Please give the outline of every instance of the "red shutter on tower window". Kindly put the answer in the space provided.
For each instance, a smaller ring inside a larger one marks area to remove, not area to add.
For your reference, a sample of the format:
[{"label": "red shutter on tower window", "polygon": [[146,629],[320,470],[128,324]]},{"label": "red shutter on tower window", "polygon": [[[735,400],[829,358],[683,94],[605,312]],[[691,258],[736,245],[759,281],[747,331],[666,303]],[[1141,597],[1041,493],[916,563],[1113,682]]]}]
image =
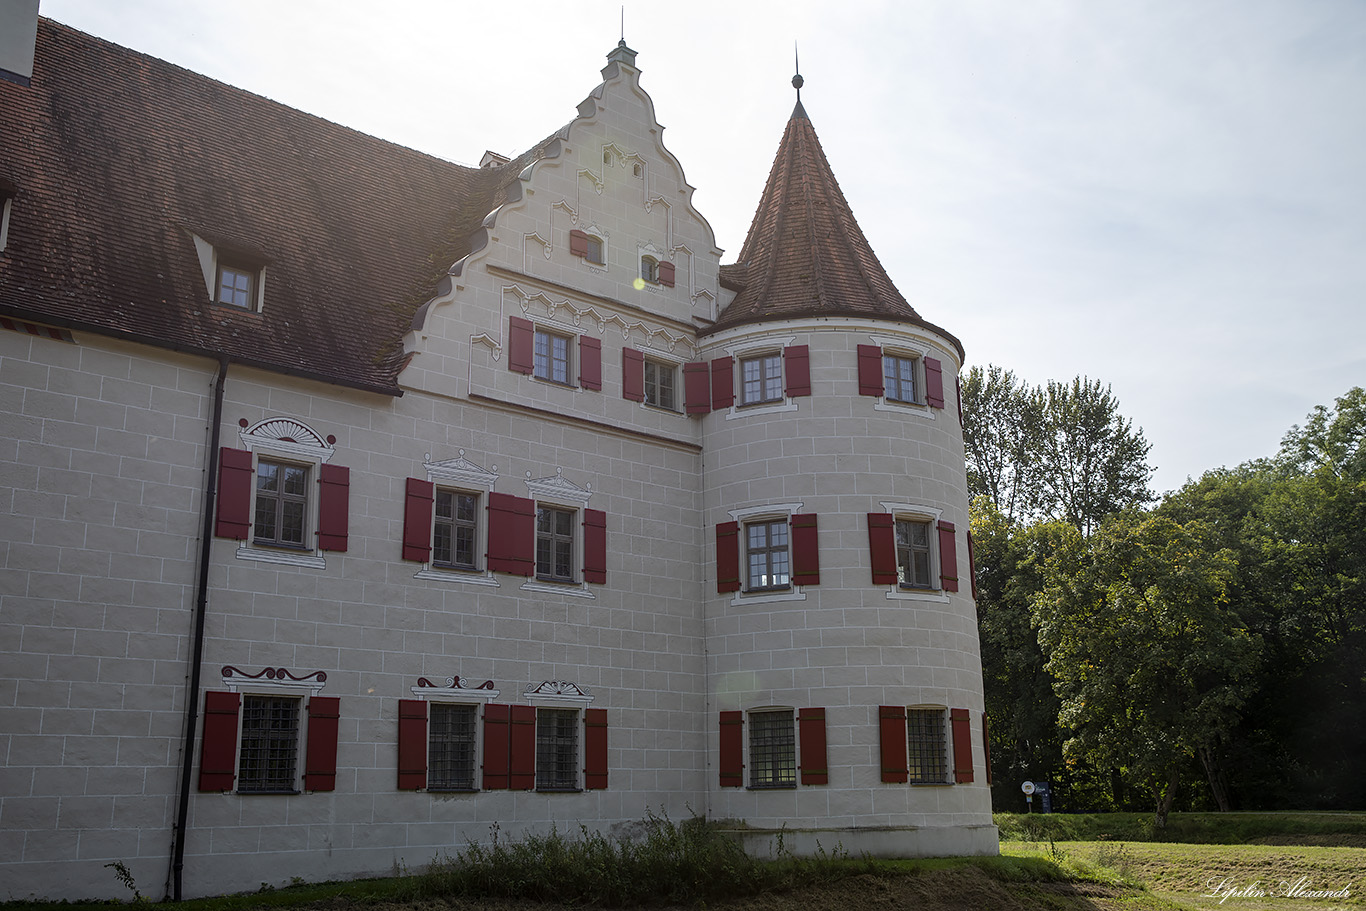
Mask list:
[{"label": "red shutter on tower window", "polygon": [[587,233],[576,229],[570,231],[569,238],[570,250],[571,256],[586,257],[588,252],[588,237]]},{"label": "red shutter on tower window", "polygon": [[488,570],[529,577],[534,574],[535,520],[535,505],[533,500],[500,493],[489,493],[488,504],[489,529],[488,534]]},{"label": "red shutter on tower window", "polygon": [[879,711],[879,720],[881,767],[881,781],[886,782],[895,782],[904,783],[908,781],[908,747],[905,708],[900,706],[880,706]]},{"label": "red shutter on tower window", "polygon": [[509,729],[510,707],[506,705],[487,703],[484,710],[484,744],[482,786],[484,790],[506,790],[509,786],[509,754],[510,740]]},{"label": "red shutter on tower window", "polygon": [[398,790],[418,790],[426,787],[428,743],[427,724],[427,705],[424,700],[401,699],[399,703],[398,726]]},{"label": "red shutter on tower window", "polygon": [[234,692],[206,691],[205,696],[204,730],[201,748],[199,791],[231,791],[234,786],[237,748],[240,695]]},{"label": "red shutter on tower window", "polygon": [[859,393],[866,396],[883,396],[885,392],[882,356],[881,347],[868,345],[858,345],[857,354]]},{"label": "red shutter on tower window", "polygon": [[711,376],[712,410],[719,410],[732,407],[734,401],[733,372],[733,358],[726,356],[711,360]]},{"label": "red shutter on tower window", "polygon": [[941,587],[943,591],[954,592],[959,591],[956,550],[955,527],[952,523],[940,521],[937,526],[939,538]]},{"label": "red shutter on tower window", "polygon": [[318,792],[335,791],[339,724],[339,698],[314,696],[309,699],[307,738],[305,758],[304,790]]},{"label": "red shutter on tower window", "polygon": [[533,790],[535,785],[536,735],[536,707],[527,705],[511,705],[510,710],[509,765],[510,778],[509,787],[513,790]]},{"label": "red shutter on tower window", "polygon": [[785,393],[788,397],[811,396],[809,363],[809,348],[805,345],[789,346],[783,349],[785,385]]},{"label": "red shutter on tower window", "polygon": [[950,709],[950,716],[952,732],[955,783],[970,783],[974,781],[970,727],[970,714],[968,709]]},{"label": "red shutter on tower window", "polygon": [[600,510],[585,509],[583,513],[584,564],[583,568],[584,580],[589,583],[605,583],[607,554],[606,541],[606,513]]},{"label": "red shutter on tower window", "polygon": [[990,743],[989,724],[987,713],[984,711],[982,714],[982,735],[984,751],[984,759],[986,774],[986,782],[989,787],[993,784]]},{"label": "red shutter on tower window", "polygon": [[588,390],[600,391],[602,387],[601,346],[601,340],[582,334],[579,338],[579,380],[581,388]]},{"label": "red shutter on tower window", "polygon": [[675,287],[675,275],[676,271],[675,264],[671,262],[660,262],[658,265],[658,280],[660,284],[669,287]]},{"label": "red shutter on tower window", "polygon": [[798,711],[801,783],[807,785],[828,784],[829,777],[827,761],[825,708],[803,708]]},{"label": "red shutter on tower window", "polygon": [[710,371],[707,362],[692,362],[684,365],[685,411],[689,414],[707,414],[711,409]]},{"label": "red shutter on tower window", "polygon": [[818,585],[820,581],[817,518],[815,514],[791,515],[790,521],[792,540],[792,582],[796,585]]},{"label": "red shutter on tower window", "polygon": [[623,398],[637,402],[644,402],[644,354],[637,349],[623,348]]},{"label": "red shutter on tower window", "polygon": [[737,522],[717,523],[716,530],[717,583],[718,594],[738,591],[740,587],[739,566],[739,539]]},{"label": "red shutter on tower window", "polygon": [[739,787],[743,785],[743,711],[720,711],[720,719],[719,782],[721,787]]},{"label": "red shutter on tower window", "polygon": [[402,559],[411,561],[426,562],[430,556],[431,544],[434,486],[433,482],[412,478],[406,478]]},{"label": "red shutter on tower window", "polygon": [[250,452],[223,447],[220,451],[220,456],[215,536],[243,540],[248,538],[251,520],[250,513],[253,479],[252,456]]},{"label": "red shutter on tower window", "polygon": [[512,315],[509,319],[508,364],[510,370],[529,375],[534,372],[534,325],[531,321]]},{"label": "red shutter on tower window", "polygon": [[924,364],[926,383],[926,399],[929,406],[942,409],[945,405],[943,387],[943,382],[941,362],[935,358],[924,357]]},{"label": "red shutter on tower window", "polygon": [[346,552],[348,543],[349,467],[324,464],[320,469],[320,489],[318,523],[318,547],[323,551]]},{"label": "red shutter on tower window", "polygon": [[884,513],[868,513],[867,517],[873,581],[873,585],[892,585],[898,582],[897,564],[893,515]]},{"label": "red shutter on tower window", "polygon": [[969,529],[966,533],[966,538],[969,562],[969,572],[970,576],[972,597],[976,600],[978,597],[978,592],[972,534]]},{"label": "red shutter on tower window", "polygon": [[590,708],[584,710],[585,737],[585,753],[584,786],[586,790],[608,788],[608,731],[607,710]]}]

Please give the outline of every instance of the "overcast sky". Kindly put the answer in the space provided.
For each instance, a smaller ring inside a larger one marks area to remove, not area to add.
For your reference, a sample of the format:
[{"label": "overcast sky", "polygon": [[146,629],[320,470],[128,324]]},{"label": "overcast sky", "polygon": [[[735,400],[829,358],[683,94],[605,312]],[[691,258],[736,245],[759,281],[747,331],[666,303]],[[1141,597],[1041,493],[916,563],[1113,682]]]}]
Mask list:
[{"label": "overcast sky", "polygon": [[[1366,378],[1366,3],[1359,0],[946,0],[629,3],[624,6],[625,30],[671,151],[678,157],[729,263],[739,252],[793,102],[793,43],[806,81],[801,97],[855,214],[893,280],[921,315],[959,335],[971,365],[999,364],[1035,384],[1084,374],[1111,384],[1123,410],[1151,441],[1157,491],[1169,490],[1209,469],[1272,454],[1288,427]],[[42,0],[43,15],[359,130],[460,163],[477,163],[485,149],[516,155],[571,119],[622,33],[620,0],[506,3],[316,0]]]}]

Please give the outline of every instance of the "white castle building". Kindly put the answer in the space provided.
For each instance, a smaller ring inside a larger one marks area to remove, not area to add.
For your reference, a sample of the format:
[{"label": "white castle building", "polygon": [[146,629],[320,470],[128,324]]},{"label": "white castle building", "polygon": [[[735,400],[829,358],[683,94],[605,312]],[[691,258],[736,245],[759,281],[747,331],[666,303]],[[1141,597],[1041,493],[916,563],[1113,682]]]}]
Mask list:
[{"label": "white castle building", "polygon": [[852,217],[800,101],[791,115],[744,248],[727,266],[640,84],[635,52],[620,43],[572,120],[524,155],[465,168],[382,142],[38,17],[35,2],[6,3],[0,70],[0,784],[0,899],[127,897],[106,864],[123,862],[145,894],[183,897],[416,868],[473,840],[558,828],[624,833],[647,814],[706,815],[765,853],[781,830],[788,848],[892,855],[995,854],[957,382],[963,347],[898,293]]}]

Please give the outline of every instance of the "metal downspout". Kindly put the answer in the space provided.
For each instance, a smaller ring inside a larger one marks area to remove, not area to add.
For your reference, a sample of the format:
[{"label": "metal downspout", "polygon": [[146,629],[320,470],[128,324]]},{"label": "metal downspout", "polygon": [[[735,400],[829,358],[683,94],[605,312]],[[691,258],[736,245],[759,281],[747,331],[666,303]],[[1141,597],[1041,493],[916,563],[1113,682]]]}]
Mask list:
[{"label": "metal downspout", "polygon": [[218,453],[225,383],[229,364],[228,358],[221,358],[215,387],[207,461],[206,480],[202,508],[202,521],[190,675],[186,698],[186,715],[182,753],[182,768],[176,825],[173,832],[172,881],[172,899],[182,901],[182,878],[194,755],[193,748],[197,731],[198,707],[203,657],[203,648],[208,591],[208,582],[218,470]]}]

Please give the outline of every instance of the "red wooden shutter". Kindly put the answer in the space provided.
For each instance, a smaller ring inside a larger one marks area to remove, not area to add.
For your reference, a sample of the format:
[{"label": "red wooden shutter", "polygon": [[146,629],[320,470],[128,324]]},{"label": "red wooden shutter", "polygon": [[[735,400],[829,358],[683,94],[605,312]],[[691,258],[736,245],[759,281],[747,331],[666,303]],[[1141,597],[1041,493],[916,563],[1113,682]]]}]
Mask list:
[{"label": "red wooden shutter", "polygon": [[989,787],[993,784],[990,743],[989,722],[987,712],[982,712],[982,735],[984,751],[984,758],[986,774],[986,782]]},{"label": "red wooden shutter", "polygon": [[201,762],[199,784],[199,791],[231,791],[234,786],[237,750],[240,695],[234,692],[206,691],[205,696],[204,732],[201,747]]},{"label": "red wooden shutter", "polygon": [[820,581],[817,518],[815,514],[791,515],[790,521],[792,540],[792,564],[793,568],[792,581],[794,585],[818,585]]},{"label": "red wooden shutter", "polygon": [[658,265],[658,280],[660,284],[669,287],[675,287],[675,264],[671,262],[660,262]]},{"label": "red wooden shutter", "polygon": [[706,362],[692,362],[684,365],[685,409],[687,414],[707,414],[711,409],[711,397],[709,368]]},{"label": "red wooden shutter", "polygon": [[743,711],[720,711],[720,736],[719,781],[721,787],[739,787],[743,785]]},{"label": "red wooden shutter", "polygon": [[510,370],[529,375],[534,372],[534,325],[531,321],[512,315],[509,320],[508,365]]},{"label": "red wooden shutter", "polygon": [[959,591],[956,551],[955,526],[951,523],[940,521],[937,526],[939,538],[941,587],[943,591],[954,592]]},{"label": "red wooden shutter", "polygon": [[906,709],[900,706],[880,706],[879,713],[880,747],[882,772],[881,777],[882,782],[897,782],[904,783],[908,781],[908,746],[906,724]]},{"label": "red wooden shutter", "polygon": [[534,573],[535,521],[535,504],[531,499],[519,498],[508,494],[490,493],[488,507],[489,530],[488,535],[488,567],[490,571],[530,577]]},{"label": "red wooden shutter", "polygon": [[942,368],[939,360],[925,356],[924,361],[926,384],[926,394],[927,404],[932,407],[941,409],[945,407],[943,388]]},{"label": "red wooden shutter", "polygon": [[511,705],[510,711],[509,768],[510,776],[509,787],[514,790],[533,790],[535,785],[536,735],[536,707],[527,705]]},{"label": "red wooden shutter", "polygon": [[[428,744],[427,721],[427,704],[424,700],[401,699],[399,703],[398,726],[398,790],[418,790],[426,787]],[[486,747],[488,727],[486,722]]]},{"label": "red wooden shutter", "polygon": [[978,592],[972,534],[970,528],[966,533],[966,538],[969,561],[969,570],[970,576],[972,597],[976,600],[978,597]]},{"label": "red wooden shutter", "polygon": [[248,451],[222,447],[220,451],[220,458],[215,536],[240,540],[248,539],[251,522],[250,511],[253,481],[252,454]]},{"label": "red wooden shutter", "polygon": [[426,562],[430,556],[431,544],[434,486],[433,482],[412,478],[406,480],[402,559],[411,561]]},{"label": "red wooden shutter", "polygon": [[606,515],[603,510],[585,509],[583,513],[584,559],[583,573],[585,581],[591,583],[605,583],[607,551],[606,546]]},{"label": "red wooden shutter", "polygon": [[738,522],[717,523],[716,530],[717,570],[717,587],[718,593],[734,592],[740,589]]},{"label": "red wooden shutter", "polygon": [[509,727],[510,707],[506,705],[487,703],[484,712],[484,742],[482,786],[484,790],[504,790],[509,788],[509,752],[510,742]]},{"label": "red wooden shutter", "polygon": [[734,401],[733,370],[733,358],[726,356],[711,360],[711,380],[712,410],[719,410],[732,407]]},{"label": "red wooden shutter", "polygon": [[348,540],[349,480],[349,467],[324,464],[320,469],[320,493],[318,523],[318,545],[320,550],[346,553]]},{"label": "red wooden shutter", "polygon": [[644,402],[644,354],[638,350],[630,348],[623,348],[623,398],[637,402]]},{"label": "red wooden shutter", "polygon": [[586,790],[608,788],[608,734],[607,709],[587,708],[584,712],[585,738],[585,775],[584,786]]},{"label": "red wooden shutter", "polygon": [[955,708],[950,710],[953,745],[955,783],[970,783],[974,781],[970,732],[970,714],[968,710]]},{"label": "red wooden shutter", "polygon": [[799,726],[801,783],[805,785],[828,784],[825,714],[825,708],[803,708],[798,711]]},{"label": "red wooden shutter", "polygon": [[886,585],[898,583],[897,564],[893,515],[884,513],[868,513],[867,517],[870,547],[873,585]]},{"label": "red wooden shutter", "polygon": [[785,394],[790,397],[805,396],[811,396],[809,361],[809,349],[807,345],[787,346],[783,351],[785,382]]},{"label": "red wooden shutter", "polygon": [[339,697],[311,696],[308,705],[308,722],[305,758],[304,790],[318,792],[335,791],[339,720]]},{"label": "red wooden shutter", "polygon": [[585,232],[576,229],[570,231],[569,238],[570,250],[571,256],[586,257],[588,252],[588,236]]},{"label": "red wooden shutter", "polygon": [[601,340],[585,335],[579,335],[579,381],[582,388],[587,390],[600,391],[602,387],[601,348]]},{"label": "red wooden shutter", "polygon": [[866,396],[883,396],[885,392],[882,355],[881,348],[877,346],[867,345],[858,345],[857,354],[859,393]]}]

